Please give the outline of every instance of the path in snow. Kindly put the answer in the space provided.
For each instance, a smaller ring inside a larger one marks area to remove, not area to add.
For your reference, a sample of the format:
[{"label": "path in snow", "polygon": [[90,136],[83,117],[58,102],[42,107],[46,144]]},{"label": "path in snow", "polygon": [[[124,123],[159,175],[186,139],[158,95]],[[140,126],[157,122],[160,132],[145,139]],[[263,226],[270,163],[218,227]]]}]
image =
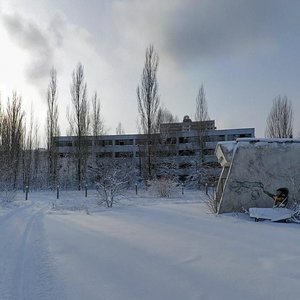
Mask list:
[{"label": "path in snow", "polygon": [[15,209],[0,218],[0,300],[43,300],[64,299],[62,290],[57,282],[53,267],[45,239],[43,224],[44,211],[47,205],[39,203],[33,204],[29,202],[29,204]]}]

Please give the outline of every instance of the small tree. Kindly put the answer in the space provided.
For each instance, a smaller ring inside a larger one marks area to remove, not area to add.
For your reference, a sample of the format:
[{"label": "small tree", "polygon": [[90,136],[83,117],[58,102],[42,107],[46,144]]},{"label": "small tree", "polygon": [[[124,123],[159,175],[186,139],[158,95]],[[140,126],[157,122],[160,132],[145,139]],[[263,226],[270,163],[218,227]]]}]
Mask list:
[{"label": "small tree", "polygon": [[210,191],[211,192],[208,192],[204,201],[205,204],[210,213],[216,214],[218,211],[218,206],[219,204],[216,198],[215,193]]},{"label": "small tree", "polygon": [[125,131],[123,127],[121,122],[119,122],[117,127],[116,130],[116,134],[119,135],[125,134]]},{"label": "small tree", "polygon": [[119,201],[119,197],[128,186],[134,175],[134,171],[132,166],[132,162],[126,159],[118,160],[110,158],[112,159],[103,159],[94,166],[90,166],[90,170],[92,179],[96,187],[98,194],[98,205],[104,205],[107,207],[111,207]]},{"label": "small tree", "polygon": [[279,94],[273,101],[273,105],[267,119],[267,122],[265,134],[266,137],[275,138],[293,138],[293,110],[291,101],[285,96],[281,97]]},{"label": "small tree", "polygon": [[155,126],[156,127],[155,132],[159,133],[160,131],[160,125],[164,123],[175,123],[179,121],[177,116],[174,116],[168,109],[164,107],[160,107],[158,110],[156,119]]},{"label": "small tree", "polygon": [[170,177],[161,177],[163,178],[156,179],[151,181],[150,183],[155,192],[157,193],[159,197],[164,198],[169,198],[174,191],[175,191],[178,184],[175,180]]}]

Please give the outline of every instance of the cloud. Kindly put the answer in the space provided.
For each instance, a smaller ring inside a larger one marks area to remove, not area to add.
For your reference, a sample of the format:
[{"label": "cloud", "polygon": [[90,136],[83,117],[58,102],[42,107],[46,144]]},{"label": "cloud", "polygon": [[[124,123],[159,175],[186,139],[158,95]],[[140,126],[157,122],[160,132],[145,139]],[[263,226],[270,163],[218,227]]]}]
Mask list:
[{"label": "cloud", "polygon": [[2,21],[5,28],[10,37],[18,47],[22,49],[27,55],[28,60],[25,71],[26,81],[37,86],[44,82],[45,79],[49,77],[49,71],[55,64],[55,53],[57,48],[63,44],[63,38],[57,29],[57,25],[62,25],[62,20],[59,16],[55,16],[54,22],[47,29],[31,20],[25,18],[21,15],[16,13],[14,14],[2,14]]},{"label": "cloud", "polygon": [[30,58],[26,71],[27,79],[31,82],[39,80],[49,74],[54,55],[54,51],[50,44],[46,34],[35,24],[27,20],[21,16],[17,14],[11,15],[3,15],[3,23],[8,33],[13,40],[23,49],[27,52]]},{"label": "cloud", "polygon": [[235,1],[228,0],[210,1],[195,1],[191,0],[182,5],[167,22],[164,29],[164,46],[174,57],[186,61],[193,61],[200,58],[207,58],[236,53],[246,51],[250,48],[255,48],[260,47],[269,42],[267,38],[269,13],[268,1],[249,1],[245,0]]},{"label": "cloud", "polygon": [[142,4],[136,0],[128,2],[116,2],[114,8],[116,15],[115,22],[125,31],[126,37],[137,44],[146,41],[154,43],[174,61],[178,63],[189,63],[204,59],[213,59],[229,55],[246,55],[250,53],[266,53],[280,46],[280,38],[285,35],[292,22],[296,31],[297,26],[300,26],[297,14],[300,8],[300,2],[292,0],[288,2],[277,0],[241,0],[237,1],[233,0],[186,0],[162,1],[152,0]]}]

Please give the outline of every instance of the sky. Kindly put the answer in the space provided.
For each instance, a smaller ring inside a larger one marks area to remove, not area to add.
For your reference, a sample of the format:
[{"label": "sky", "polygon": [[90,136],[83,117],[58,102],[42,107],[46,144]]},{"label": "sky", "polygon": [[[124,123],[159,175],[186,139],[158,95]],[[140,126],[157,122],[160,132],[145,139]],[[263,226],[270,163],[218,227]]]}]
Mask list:
[{"label": "sky", "polygon": [[152,43],[159,56],[158,83],[161,104],[181,120],[186,115],[194,118],[196,104],[195,100],[200,86],[204,86],[210,119],[215,119],[218,129],[255,127],[256,137],[264,137],[267,117],[271,109],[273,101],[278,95],[285,96],[292,102],[294,114],[294,136],[300,137],[300,20],[299,16],[300,2],[296,0],[213,0],[25,0],[0,0],[0,37],[1,45],[0,68],[0,88],[2,108],[14,90],[20,95],[28,119],[32,109],[41,134],[44,134],[47,108],[46,103],[46,93],[50,78],[51,67],[57,69],[59,120],[62,134],[66,133],[68,126],[66,111],[71,105],[70,87],[72,73],[79,62],[83,64],[89,99],[97,91],[100,98],[102,115],[107,133],[114,134],[120,121],[126,133],[136,133],[138,116],[136,88],[140,84],[146,49]]}]

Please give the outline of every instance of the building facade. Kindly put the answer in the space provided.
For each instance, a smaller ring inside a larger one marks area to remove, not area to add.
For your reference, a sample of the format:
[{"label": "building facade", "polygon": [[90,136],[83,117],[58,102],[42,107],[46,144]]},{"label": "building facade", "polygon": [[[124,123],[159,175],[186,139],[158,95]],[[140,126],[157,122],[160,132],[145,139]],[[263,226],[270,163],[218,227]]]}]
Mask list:
[{"label": "building facade", "polygon": [[[89,136],[85,137],[84,141],[89,158],[93,157],[96,161],[107,158],[116,159],[129,159],[142,176],[147,162],[146,157],[151,156],[151,167],[154,176],[162,176],[167,175],[176,176],[181,180],[185,180],[189,177],[200,173],[204,176],[203,170],[210,170],[211,175],[216,173],[216,169],[220,170],[218,162],[215,153],[215,149],[218,142],[223,141],[233,141],[239,138],[249,138],[254,137],[254,128],[224,129],[220,130],[216,129],[214,120],[199,122],[194,122],[186,115],[182,122],[161,124],[160,133],[151,135],[150,139],[146,134],[131,134],[115,135]],[[76,137],[72,136],[60,136],[55,138],[55,148],[61,160],[74,155],[76,150]]]}]

